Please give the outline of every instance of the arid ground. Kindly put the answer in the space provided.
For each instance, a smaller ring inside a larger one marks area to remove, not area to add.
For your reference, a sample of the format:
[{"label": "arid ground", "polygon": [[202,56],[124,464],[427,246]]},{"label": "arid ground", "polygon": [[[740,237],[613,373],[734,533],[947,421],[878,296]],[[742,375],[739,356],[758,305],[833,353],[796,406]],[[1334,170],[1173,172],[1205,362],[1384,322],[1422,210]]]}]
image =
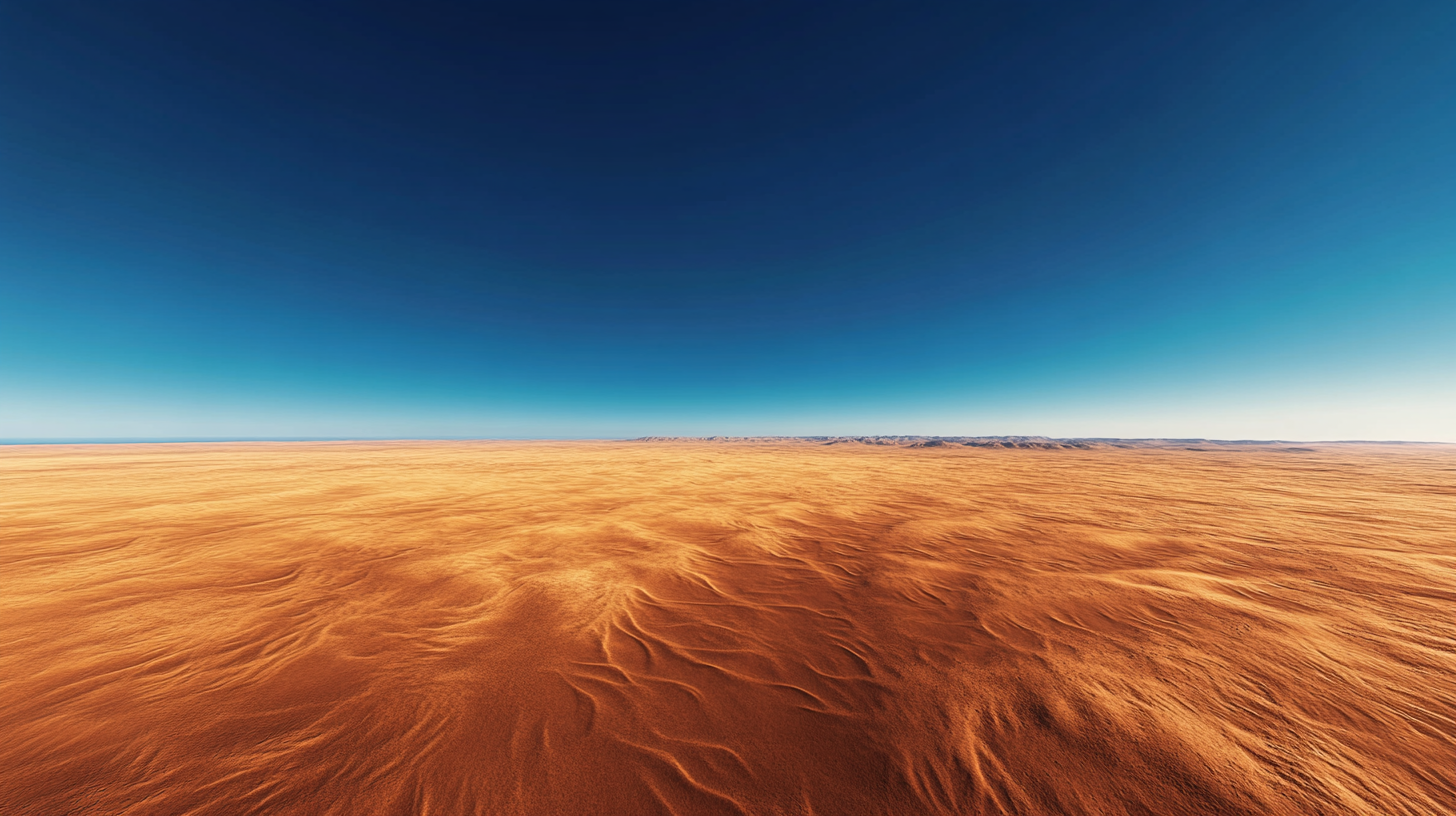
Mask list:
[{"label": "arid ground", "polygon": [[0,450],[0,814],[821,814],[1456,814],[1456,448],[1432,446],[1164,446],[1054,450],[780,442],[649,442],[604,443],[294,443],[8,447]]}]

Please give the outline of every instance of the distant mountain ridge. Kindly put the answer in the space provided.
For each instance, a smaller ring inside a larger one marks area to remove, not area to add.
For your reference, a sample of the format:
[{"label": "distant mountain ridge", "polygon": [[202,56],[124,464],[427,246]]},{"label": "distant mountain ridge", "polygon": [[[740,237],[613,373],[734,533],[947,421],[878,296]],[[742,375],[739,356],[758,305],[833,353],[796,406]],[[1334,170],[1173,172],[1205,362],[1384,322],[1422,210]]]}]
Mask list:
[{"label": "distant mountain ridge", "polygon": [[1030,449],[1171,448],[1193,450],[1210,449],[1199,446],[1211,446],[1216,448],[1261,446],[1293,451],[1310,450],[1300,445],[1360,444],[1401,445],[1442,444],[1417,442],[1349,440],[1339,441],[1297,442],[1282,440],[1215,440],[1198,438],[1182,439],[1145,438],[1139,439],[1117,438],[1053,438],[1042,436],[947,436],[884,435],[880,436],[833,436],[671,437],[657,436],[641,437],[630,441],[651,442],[733,442],[744,443],[785,442],[802,442],[826,445],[857,444],[911,448],[958,447]]}]

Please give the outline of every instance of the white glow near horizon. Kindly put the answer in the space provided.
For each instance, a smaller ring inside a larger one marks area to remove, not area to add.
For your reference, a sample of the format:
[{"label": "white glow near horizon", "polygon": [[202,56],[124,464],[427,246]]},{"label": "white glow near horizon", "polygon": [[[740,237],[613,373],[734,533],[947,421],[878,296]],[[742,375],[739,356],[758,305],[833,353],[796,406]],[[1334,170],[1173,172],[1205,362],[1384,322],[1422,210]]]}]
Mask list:
[{"label": "white glow near horizon", "polygon": [[1456,385],[1363,394],[1291,393],[1261,400],[1237,395],[1169,398],[1101,396],[1097,399],[1045,401],[1026,405],[1002,404],[990,410],[971,405],[962,410],[942,403],[931,406],[858,412],[849,407],[831,413],[778,416],[762,410],[737,414],[664,410],[653,416],[629,414],[601,415],[497,410],[485,411],[372,410],[366,405],[331,410],[328,406],[249,406],[194,403],[155,404],[138,399],[120,400],[37,394],[0,403],[0,439],[358,438],[625,438],[654,435],[894,435],[1079,437],[1419,441],[1456,443]]}]

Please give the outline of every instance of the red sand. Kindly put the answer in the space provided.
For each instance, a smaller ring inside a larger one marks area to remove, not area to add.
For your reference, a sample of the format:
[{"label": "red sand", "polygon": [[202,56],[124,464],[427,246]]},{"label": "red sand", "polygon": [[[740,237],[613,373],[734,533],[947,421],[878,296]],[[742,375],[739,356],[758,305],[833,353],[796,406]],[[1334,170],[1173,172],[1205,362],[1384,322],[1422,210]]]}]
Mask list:
[{"label": "red sand", "polygon": [[19,447],[0,449],[0,814],[54,814],[941,813],[1456,814],[1456,451],[1436,447],[1065,451],[664,442],[292,444]]}]

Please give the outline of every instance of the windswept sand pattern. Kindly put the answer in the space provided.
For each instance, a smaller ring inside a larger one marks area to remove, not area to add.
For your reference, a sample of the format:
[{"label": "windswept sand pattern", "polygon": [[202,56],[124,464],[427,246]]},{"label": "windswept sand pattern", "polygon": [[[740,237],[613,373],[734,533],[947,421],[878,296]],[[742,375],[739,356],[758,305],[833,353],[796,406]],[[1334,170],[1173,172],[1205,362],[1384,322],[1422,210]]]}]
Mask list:
[{"label": "windswept sand pattern", "polygon": [[1202,450],[1036,450],[773,443],[348,443],[16,447],[0,450],[0,814],[905,814],[1456,814],[1456,451],[1438,447]]}]

